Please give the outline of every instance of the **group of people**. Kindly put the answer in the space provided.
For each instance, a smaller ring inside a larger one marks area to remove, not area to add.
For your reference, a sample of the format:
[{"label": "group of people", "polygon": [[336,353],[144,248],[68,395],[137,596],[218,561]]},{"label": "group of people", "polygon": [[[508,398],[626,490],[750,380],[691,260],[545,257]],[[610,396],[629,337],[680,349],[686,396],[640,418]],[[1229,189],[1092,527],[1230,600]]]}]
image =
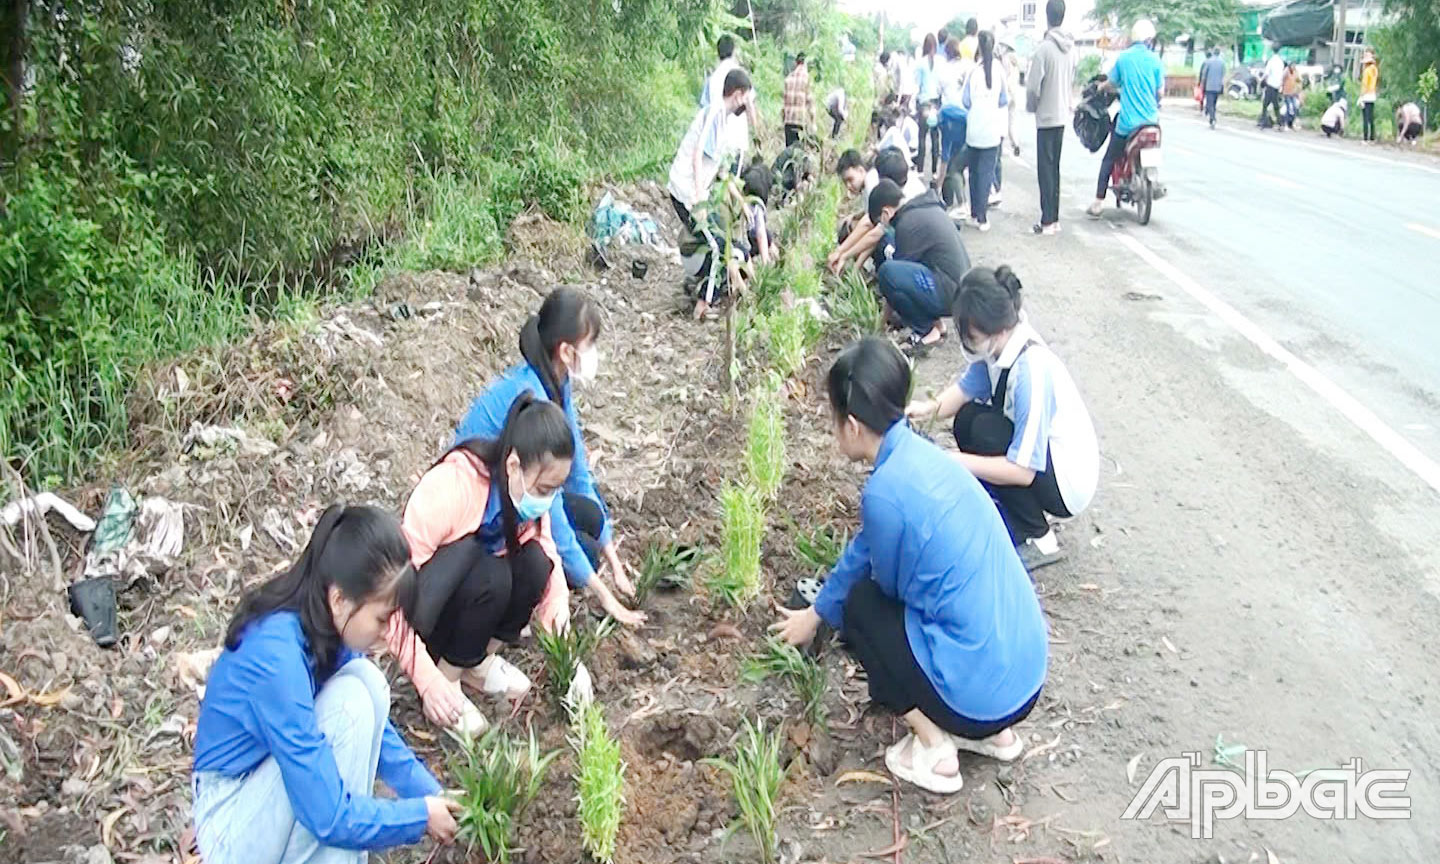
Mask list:
[{"label": "group of people", "polygon": [[[399,515],[371,506],[333,506],[322,515],[296,563],[240,600],[209,678],[197,725],[192,783],[196,844],[206,864],[359,863],[369,851],[431,838],[454,841],[456,805],[390,724],[388,680],[367,653],[384,646],[413,685],[430,722],[475,733],[489,724],[472,695],[517,700],[532,687],[528,675],[502,655],[531,629],[559,631],[569,627],[572,592],[584,593],[622,626],[641,627],[647,618],[624,603],[633,590],[610,512],[590,470],[573,390],[600,374],[602,319],[595,300],[577,288],[554,288],[517,335],[518,362],[486,384],[458,421],[452,443],[421,476]],[[886,751],[885,763],[897,777],[939,794],[961,789],[960,749],[1007,761],[1020,757],[1025,741],[1013,730],[1036,706],[1048,671],[1048,631],[1029,573],[1062,558],[1052,521],[1082,513],[1096,492],[1099,452],[1089,414],[1065,366],[1025,318],[1021,280],[1007,267],[973,267],[938,196],[903,153],[886,149],[869,169],[853,150],[841,157],[840,174],[864,204],[850,224],[848,259],[869,258],[877,246],[894,247],[878,268],[881,291],[921,341],[952,322],[967,362],[935,400],[911,400],[911,365],[889,340],[869,336],[843,351],[827,374],[827,398],[836,446],[844,456],[874,466],[861,494],[860,525],[810,606],[786,612],[772,629],[792,645],[810,642],[823,622],[834,628],[865,670],[874,705],[902,716],[910,733]],[[731,56],[688,131],[669,184],[678,216],[687,220],[736,140],[731,122],[752,109],[750,79]],[[911,425],[948,419],[957,451],[944,451]],[[994,78],[970,88],[972,108],[1002,85]],[[377,777],[396,797],[373,794]]]}]

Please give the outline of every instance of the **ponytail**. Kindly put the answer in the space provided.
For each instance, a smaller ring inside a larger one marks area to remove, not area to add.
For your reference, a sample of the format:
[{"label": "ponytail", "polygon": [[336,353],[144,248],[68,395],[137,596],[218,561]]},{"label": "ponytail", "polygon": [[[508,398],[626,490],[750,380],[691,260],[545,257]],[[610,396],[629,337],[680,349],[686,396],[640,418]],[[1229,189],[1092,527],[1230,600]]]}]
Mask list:
[{"label": "ponytail", "polygon": [[598,306],[587,294],[575,288],[559,287],[546,296],[537,314],[528,319],[520,334],[519,345],[522,356],[535,371],[550,401],[564,406],[564,385],[554,367],[554,351],[562,344],[576,345],[599,336],[602,324]]},{"label": "ponytail", "polygon": [[978,37],[978,45],[983,64],[987,89],[992,89],[992,69],[994,54],[994,34],[990,31],[982,31]]},{"label": "ponytail", "polygon": [[413,611],[416,594],[413,572],[409,566],[409,548],[394,515],[375,507],[333,505],[323,513],[302,553],[290,569],[243,596],[226,630],[225,648],[237,650],[249,625],[275,611],[292,611],[298,614],[304,636],[315,660],[316,682],[322,682],[335,672],[343,644],[329,604],[329,588],[338,587],[344,597],[358,604],[391,593],[407,616]]},{"label": "ponytail", "polygon": [[575,449],[574,440],[567,417],[556,403],[538,399],[526,390],[520,394],[511,405],[499,436],[495,439],[469,439],[456,445],[440,461],[457,451],[467,452],[484,464],[490,476],[492,495],[498,494],[507,553],[512,556],[519,554],[519,518],[510,494],[505,461],[511,452],[515,452],[523,469],[542,461],[574,459]]},{"label": "ponytail", "polygon": [[1022,285],[1018,277],[1007,264],[995,269],[974,267],[962,277],[952,312],[955,327],[963,338],[973,329],[987,336],[1003,332],[1017,326],[1022,305]]}]

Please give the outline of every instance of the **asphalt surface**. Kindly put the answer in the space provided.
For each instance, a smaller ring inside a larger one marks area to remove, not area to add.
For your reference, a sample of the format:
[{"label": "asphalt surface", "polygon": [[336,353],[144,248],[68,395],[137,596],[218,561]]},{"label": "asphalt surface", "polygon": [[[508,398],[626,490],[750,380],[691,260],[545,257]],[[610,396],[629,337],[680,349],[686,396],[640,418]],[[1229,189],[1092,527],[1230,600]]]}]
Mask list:
[{"label": "asphalt surface", "polygon": [[[1090,510],[1060,528],[1068,559],[1036,580],[1052,624],[1051,698],[1077,716],[1090,710],[1108,721],[1067,726],[1052,704],[1038,734],[1048,742],[1057,728],[1076,759],[1045,779],[1051,788],[1025,804],[1025,816],[1105,833],[1108,861],[1252,861],[1359,862],[1431,860],[1440,843],[1435,636],[1440,615],[1440,563],[1432,539],[1440,512],[1439,356],[1432,348],[1440,311],[1440,165],[1390,150],[1298,134],[1259,133],[1232,120],[1211,132],[1191,108],[1168,106],[1164,115],[1167,197],[1156,203],[1152,224],[1139,227],[1131,208],[1086,219],[1100,160],[1067,135],[1062,171],[1062,235],[1031,236],[1038,212],[1030,118],[1015,118],[1023,154],[1006,162],[1005,199],[988,234],[964,233],[977,265],[1012,264],[1023,281],[1029,318],[1069,366],[1094,416],[1102,452],[1102,486]],[[1365,767],[1408,770],[1412,812],[1408,820],[1221,819],[1211,840],[1194,840],[1183,823],[1119,818],[1152,767],[1189,751],[1210,765],[1218,741],[1266,751],[1271,766],[1301,773],[1361,759]],[[922,391],[944,387],[961,362],[953,337],[917,367]],[[1039,853],[1074,855],[1068,843],[1041,839]]]}]

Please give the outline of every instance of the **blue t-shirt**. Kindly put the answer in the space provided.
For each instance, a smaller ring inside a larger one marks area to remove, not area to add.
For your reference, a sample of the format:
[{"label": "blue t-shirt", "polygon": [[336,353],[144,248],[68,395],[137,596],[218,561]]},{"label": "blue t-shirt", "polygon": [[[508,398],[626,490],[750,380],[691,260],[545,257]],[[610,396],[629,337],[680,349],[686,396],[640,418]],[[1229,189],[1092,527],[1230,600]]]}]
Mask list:
[{"label": "blue t-shirt", "polygon": [[1110,74],[1110,79],[1118,89],[1121,108],[1116,121],[1116,133],[1122,137],[1128,136],[1141,127],[1158,124],[1159,102],[1165,79],[1163,66],[1157,54],[1142,43],[1133,45],[1119,55]]},{"label": "blue t-shirt", "polygon": [[844,632],[844,600],[860,579],[871,578],[885,595],[904,604],[908,643],[915,659],[948,707],[970,720],[993,721],[1010,716],[1038,692],[1046,677],[1048,642],[1046,624],[1033,587],[990,496],[966,468],[900,421],[887,431],[861,498],[861,525],[817,597],[814,607],[823,620]]}]

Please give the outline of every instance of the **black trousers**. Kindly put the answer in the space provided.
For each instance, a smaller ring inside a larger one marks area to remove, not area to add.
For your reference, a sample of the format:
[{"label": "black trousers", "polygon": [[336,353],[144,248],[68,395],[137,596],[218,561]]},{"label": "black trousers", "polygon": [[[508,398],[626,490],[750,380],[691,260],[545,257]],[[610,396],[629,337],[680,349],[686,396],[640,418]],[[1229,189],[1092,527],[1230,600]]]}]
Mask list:
[{"label": "black trousers", "polygon": [[1216,121],[1216,114],[1218,99],[1221,93],[1214,91],[1206,91],[1204,94],[1204,112],[1212,126]]},{"label": "black trousers", "polygon": [[799,141],[803,126],[792,124],[785,124],[784,129],[785,145],[787,148],[793,146]]},{"label": "black trousers", "polygon": [[525,543],[515,557],[490,555],[481,542],[471,536],[443,547],[417,572],[421,607],[439,607],[432,625],[423,630],[420,621],[415,624],[432,657],[462,668],[474,667],[485,659],[490,639],[516,643],[545,591],[553,564],[536,540]]},{"label": "black trousers", "polygon": [[1376,140],[1375,107],[1376,103],[1372,102],[1362,102],[1363,138],[1366,142]]},{"label": "black trousers", "polygon": [[[1046,512],[1064,518],[1071,516],[1060,494],[1052,459],[1047,449],[1046,470],[1037,473],[1029,486],[1007,486],[984,483],[1004,521],[1013,543],[1018,544],[1026,540],[1044,536],[1050,529],[1046,519]],[[965,452],[983,456],[1005,456],[1015,433],[1014,424],[998,409],[972,401],[956,413],[952,430],[958,447]]]},{"label": "black trousers", "polygon": [[692,235],[697,233],[697,225],[689,209],[672,194],[671,201],[673,207],[682,224]]},{"label": "black trousers", "polygon": [[911,648],[905,624],[905,608],[902,603],[885,595],[873,580],[864,577],[851,591],[845,602],[843,639],[866,671],[871,701],[891,712],[902,715],[917,709],[947,733],[971,740],[980,740],[996,734],[1023,720],[1030,714],[1040,695],[1039,690],[1016,712],[1000,720],[984,721],[967,718],[946,704],[917,661]]},{"label": "black trousers", "polygon": [[1060,182],[1060,164],[1065,128],[1060,127],[1037,129],[1037,174],[1040,193],[1041,213],[1040,225],[1050,225],[1059,222]]},{"label": "black trousers", "polygon": [[563,495],[564,508],[581,546],[593,567],[599,566],[604,550],[598,539],[604,529],[604,514],[596,503],[582,495],[566,492]]},{"label": "black trousers", "polygon": [[1263,90],[1262,107],[1258,123],[1263,128],[1268,128],[1271,122],[1268,118],[1268,112],[1273,108],[1274,119],[1273,123],[1278,126],[1280,122],[1280,90],[1265,84]]},{"label": "black trousers", "polygon": [[1115,164],[1122,159],[1131,136],[1121,136],[1112,129],[1108,146],[1104,155],[1098,180],[1096,196],[1097,200],[1105,199],[1108,195],[1111,173]]},{"label": "black trousers", "polygon": [[924,112],[927,106],[938,113],[939,107],[938,100],[917,105],[915,117],[920,133],[920,143],[914,162],[916,170],[923,173],[925,170],[927,145],[931,154],[931,171],[938,171],[941,160],[941,135],[938,124],[934,127],[928,127]]},{"label": "black trousers", "polygon": [[837,110],[827,107],[827,112],[833,120],[831,139],[839,137],[843,124],[845,118]]}]

